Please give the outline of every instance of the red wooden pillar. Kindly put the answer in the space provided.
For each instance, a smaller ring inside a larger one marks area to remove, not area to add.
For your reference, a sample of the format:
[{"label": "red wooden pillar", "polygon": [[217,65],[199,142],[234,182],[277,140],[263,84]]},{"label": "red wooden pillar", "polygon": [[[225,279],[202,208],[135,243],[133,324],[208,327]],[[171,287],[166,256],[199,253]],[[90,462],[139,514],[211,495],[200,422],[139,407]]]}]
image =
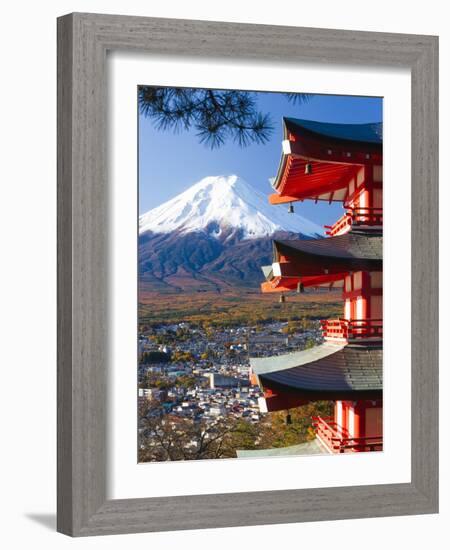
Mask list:
[{"label": "red wooden pillar", "polygon": [[369,319],[371,316],[370,306],[371,292],[371,285],[370,272],[366,271],[362,271],[362,280],[361,295],[363,302],[363,315],[362,319]]},{"label": "red wooden pillar", "polygon": [[[354,425],[353,436],[355,439],[365,437],[365,405],[366,405],[364,401],[358,401],[353,403],[354,419]],[[364,448],[355,448],[354,450],[357,452],[364,451]],[[353,443],[358,444],[358,440]]]}]

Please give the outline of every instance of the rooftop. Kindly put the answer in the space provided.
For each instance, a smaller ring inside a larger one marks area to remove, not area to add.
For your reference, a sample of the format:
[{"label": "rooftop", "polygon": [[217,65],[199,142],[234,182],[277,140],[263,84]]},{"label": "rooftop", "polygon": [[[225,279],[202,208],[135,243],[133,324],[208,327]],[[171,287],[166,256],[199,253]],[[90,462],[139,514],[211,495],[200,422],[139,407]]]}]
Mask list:
[{"label": "rooftop", "polygon": [[289,118],[283,118],[284,139],[282,143],[283,150],[277,174],[272,186],[277,191],[268,198],[271,204],[281,204],[298,200],[310,199],[343,202],[349,198],[351,184],[365,166],[382,166],[382,123],[352,124],[339,124]]},{"label": "rooftop", "polygon": [[313,239],[274,240],[275,251],[282,254],[284,250],[288,249],[291,254],[299,253],[317,256],[348,259],[359,259],[381,261],[383,256],[383,248],[382,233],[368,232],[353,230],[342,235],[325,238]]},{"label": "rooftop", "polygon": [[358,142],[363,143],[382,144],[382,136],[383,126],[381,122],[374,123],[356,124],[328,123],[315,121],[286,117],[283,120],[286,132],[286,130],[292,133],[301,133],[305,130],[330,138]]},{"label": "rooftop", "polygon": [[346,274],[351,271],[382,271],[383,242],[381,233],[353,230],[345,234],[326,238],[300,240],[302,239],[277,240],[273,242],[274,254],[272,266],[263,266],[263,273],[266,280],[261,286],[262,292],[271,292],[295,290],[300,282],[304,287],[311,286],[341,287]]},{"label": "rooftop", "polygon": [[314,455],[329,454],[329,452],[321,442],[316,438],[314,440],[299,444],[286,447],[254,450],[237,450],[237,458],[262,458],[267,457],[290,456],[297,456]]},{"label": "rooftop", "polygon": [[264,388],[301,391],[306,394],[317,393],[324,395],[330,394],[330,399],[337,393],[350,395],[358,392],[371,394],[382,391],[382,346],[347,345],[343,346],[328,343],[294,353],[271,357],[261,358],[251,358],[250,363],[253,371],[258,377],[260,382]]}]

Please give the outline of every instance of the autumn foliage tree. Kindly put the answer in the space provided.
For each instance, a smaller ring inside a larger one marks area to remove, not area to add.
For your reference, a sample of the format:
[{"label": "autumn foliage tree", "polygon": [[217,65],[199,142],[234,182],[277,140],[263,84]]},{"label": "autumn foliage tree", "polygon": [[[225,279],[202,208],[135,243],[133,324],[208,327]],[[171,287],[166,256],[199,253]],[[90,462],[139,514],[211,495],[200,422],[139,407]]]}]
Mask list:
[{"label": "autumn foliage tree", "polygon": [[204,422],[197,422],[172,415],[159,416],[154,414],[141,422],[141,430],[139,456],[139,462],[158,461],[197,460],[235,457],[235,447],[232,443],[232,435],[236,428],[236,422],[224,419],[220,419],[211,425]]},{"label": "autumn foliage tree", "polygon": [[286,412],[271,413],[264,416],[260,422],[254,423],[242,418],[223,417],[212,423],[183,418],[170,414],[164,414],[161,405],[141,405],[140,416],[139,462],[213,459],[218,458],[236,458],[236,450],[278,448],[298,444],[314,438],[312,427],[312,415],[328,416],[333,408],[331,402],[319,402],[305,405],[289,411],[290,419],[288,424]]}]

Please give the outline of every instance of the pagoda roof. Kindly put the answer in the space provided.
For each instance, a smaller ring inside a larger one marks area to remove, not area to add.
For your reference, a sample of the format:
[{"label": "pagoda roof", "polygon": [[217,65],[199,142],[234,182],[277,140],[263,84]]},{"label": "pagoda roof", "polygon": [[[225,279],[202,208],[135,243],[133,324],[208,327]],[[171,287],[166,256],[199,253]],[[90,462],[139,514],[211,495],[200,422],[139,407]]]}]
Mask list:
[{"label": "pagoda roof", "polygon": [[[348,189],[351,182],[364,165],[382,164],[382,123],[352,124],[329,123],[291,118],[283,118],[283,152],[273,187],[277,191],[268,198],[271,203],[276,204],[307,199],[334,201],[345,201],[348,197]],[[309,164],[309,170],[305,169]]]},{"label": "pagoda roof", "polygon": [[382,348],[377,346],[351,345],[340,346],[329,343],[325,343],[313,348],[293,353],[271,357],[250,359],[250,364],[253,372],[257,375],[262,386],[266,388],[296,393],[310,399],[316,396],[321,399],[369,398],[374,396],[382,391]]},{"label": "pagoda roof", "polygon": [[261,284],[261,291],[266,292],[288,292],[298,289],[299,283],[305,287],[316,287],[341,288],[346,275],[351,271],[382,271],[382,234],[374,231],[353,230],[345,234],[337,236],[315,239],[304,239],[274,240],[274,263],[270,266],[263,266],[262,270],[266,281]]},{"label": "pagoda roof", "polygon": [[304,365],[322,359],[342,350],[345,346],[344,344],[340,345],[325,343],[305,350],[275,356],[259,358],[250,358],[250,364],[254,373],[258,375],[265,375],[282,370],[289,369]]},{"label": "pagoda roof", "polygon": [[331,237],[315,239],[304,239],[274,240],[274,261],[272,266],[264,266],[263,272],[266,280],[261,286],[263,292],[287,291],[296,289],[299,282],[305,287],[310,286],[341,287],[343,279],[351,271],[382,271],[382,235],[378,233],[353,230],[345,234]]},{"label": "pagoda roof", "polygon": [[383,126],[381,122],[360,124],[327,123],[323,122],[287,117],[283,117],[285,136],[287,138],[287,132],[297,135],[305,132],[305,130],[319,135],[323,137],[349,141],[357,143],[369,143],[382,145],[382,134]]},{"label": "pagoda roof", "polygon": [[274,240],[275,255],[277,260],[280,255],[284,255],[288,254],[295,257],[301,257],[305,255],[310,255],[320,257],[343,259],[353,259],[373,261],[382,261],[382,234],[378,232],[369,232],[353,230],[342,235],[313,239],[302,239]]},{"label": "pagoda roof", "polygon": [[290,456],[319,455],[326,454],[330,454],[330,451],[316,438],[314,439],[300,444],[284,447],[264,449],[242,450],[236,450],[237,458],[260,458],[267,457]]}]

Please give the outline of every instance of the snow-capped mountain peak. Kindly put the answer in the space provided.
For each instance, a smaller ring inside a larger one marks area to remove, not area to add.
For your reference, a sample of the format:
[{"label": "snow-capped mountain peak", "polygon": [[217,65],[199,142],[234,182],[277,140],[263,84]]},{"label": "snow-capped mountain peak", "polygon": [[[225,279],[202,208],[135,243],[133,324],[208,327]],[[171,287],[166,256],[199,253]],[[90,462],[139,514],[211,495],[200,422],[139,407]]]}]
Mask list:
[{"label": "snow-capped mountain peak", "polygon": [[287,213],[285,208],[270,205],[266,196],[236,175],[228,176],[210,176],[203,179],[172,199],[140,216],[139,223],[139,233],[168,233],[177,231],[184,233],[208,230],[209,234],[218,238],[225,229],[239,231],[242,239],[266,237],[278,232],[289,232],[314,237],[324,234],[322,228],[300,215]]}]

